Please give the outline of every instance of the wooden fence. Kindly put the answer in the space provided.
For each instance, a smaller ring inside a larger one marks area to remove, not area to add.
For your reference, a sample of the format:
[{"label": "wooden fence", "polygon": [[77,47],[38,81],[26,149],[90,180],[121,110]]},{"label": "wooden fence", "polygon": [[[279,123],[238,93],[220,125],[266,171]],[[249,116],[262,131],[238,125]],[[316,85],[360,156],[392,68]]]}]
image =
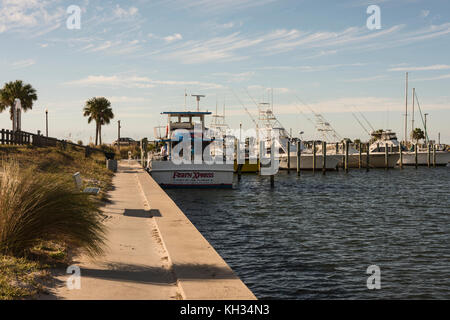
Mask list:
[{"label": "wooden fence", "polygon": [[22,131],[15,131],[4,129],[0,129],[0,144],[5,145],[32,145],[38,147],[54,147],[59,146],[64,149],[69,145],[70,145],[84,149],[87,157],[93,152],[99,152],[104,153],[105,157],[109,159],[114,158],[114,154],[97,148],[93,148],[89,146],[85,146],[81,145],[65,140],[59,140],[55,138],[49,137],[44,136],[40,134],[36,134]]},{"label": "wooden fence", "polygon": [[7,145],[32,145],[41,147],[50,146],[56,146],[59,139],[44,136],[27,132],[22,131],[18,131],[14,132],[15,131],[4,129],[0,129],[0,144]]}]

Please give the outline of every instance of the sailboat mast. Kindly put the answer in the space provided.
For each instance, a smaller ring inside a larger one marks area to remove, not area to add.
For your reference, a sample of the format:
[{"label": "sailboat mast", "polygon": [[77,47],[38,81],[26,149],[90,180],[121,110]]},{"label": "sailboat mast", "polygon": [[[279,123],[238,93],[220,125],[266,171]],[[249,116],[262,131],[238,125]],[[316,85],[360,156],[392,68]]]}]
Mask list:
[{"label": "sailboat mast", "polygon": [[412,120],[411,122],[412,126],[411,130],[413,131],[415,130],[414,123],[414,114],[415,110],[414,112],[415,106],[415,88],[413,88],[412,94],[413,98],[412,111]]},{"label": "sailboat mast", "polygon": [[406,72],[406,82],[405,99],[405,104],[406,102],[405,109],[405,126],[404,130],[405,130],[404,134],[405,146],[407,143],[407,126],[408,108],[408,72]]}]

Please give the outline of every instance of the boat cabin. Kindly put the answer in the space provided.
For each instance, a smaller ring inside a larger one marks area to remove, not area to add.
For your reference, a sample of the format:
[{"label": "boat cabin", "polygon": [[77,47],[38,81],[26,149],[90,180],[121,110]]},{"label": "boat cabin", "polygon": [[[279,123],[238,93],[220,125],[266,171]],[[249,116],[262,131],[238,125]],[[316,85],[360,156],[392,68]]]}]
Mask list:
[{"label": "boat cabin", "polygon": [[193,130],[195,124],[202,124],[202,131],[206,130],[205,129],[205,115],[211,115],[211,112],[195,112],[185,111],[183,112],[164,112],[160,113],[168,116],[168,133],[173,131],[179,129]]}]

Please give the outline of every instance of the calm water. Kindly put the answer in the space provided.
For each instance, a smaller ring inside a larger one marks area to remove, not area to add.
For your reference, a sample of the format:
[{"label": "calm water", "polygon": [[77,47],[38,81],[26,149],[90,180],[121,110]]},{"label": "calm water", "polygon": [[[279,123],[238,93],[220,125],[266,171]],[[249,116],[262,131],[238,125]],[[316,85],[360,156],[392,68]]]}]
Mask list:
[{"label": "calm water", "polygon": [[[355,169],[346,174],[341,171],[329,173],[325,176],[304,172],[299,179],[295,173],[288,174],[284,172],[275,177],[276,188],[271,191],[268,177],[253,175],[243,175],[241,182],[232,190],[167,190],[169,194],[212,245],[259,299],[365,299],[380,298],[413,299],[450,298],[450,167],[433,169],[423,168],[407,168],[403,170],[372,170],[368,172]],[[367,290],[367,266],[377,264],[381,270],[381,290]]]}]

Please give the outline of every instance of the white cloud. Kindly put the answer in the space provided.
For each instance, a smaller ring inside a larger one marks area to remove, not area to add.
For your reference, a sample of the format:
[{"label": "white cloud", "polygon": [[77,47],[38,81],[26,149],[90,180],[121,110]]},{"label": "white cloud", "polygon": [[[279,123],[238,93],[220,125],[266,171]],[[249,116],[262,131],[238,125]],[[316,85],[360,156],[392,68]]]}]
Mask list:
[{"label": "white cloud", "polygon": [[450,22],[439,25],[434,25],[411,31],[403,25],[396,25],[380,31],[373,32],[364,27],[352,27],[339,31],[320,31],[312,32],[293,29],[283,29],[273,30],[266,33],[246,34],[239,32],[218,36],[204,40],[189,40],[180,45],[169,46],[155,52],[161,55],[161,59],[177,60],[186,64],[205,63],[215,61],[236,61],[259,55],[273,55],[300,49],[304,52],[319,52],[309,57],[316,57],[336,53],[338,49],[342,51],[380,50],[450,35]]},{"label": "white cloud", "polygon": [[91,53],[102,52],[113,55],[129,54],[134,52],[141,48],[140,40],[135,40],[124,42],[120,40],[115,40],[99,41],[91,40],[93,41],[80,49],[78,51]]},{"label": "white cloud", "polygon": [[170,6],[175,9],[180,10],[190,10],[201,11],[211,13],[221,13],[227,10],[232,10],[236,11],[241,10],[247,8],[266,5],[270,3],[275,2],[275,0],[187,0],[170,0],[172,1],[167,1]]},{"label": "white cloud", "polygon": [[433,77],[423,78],[415,79],[415,81],[432,81],[441,80],[450,79],[450,74],[444,74],[446,75],[442,75]]},{"label": "white cloud", "polygon": [[25,32],[34,29],[41,30],[37,33],[42,34],[47,33],[55,29],[55,27],[60,25],[66,11],[62,7],[54,6],[59,1],[52,0],[48,1],[28,0],[0,0],[0,33],[12,30]]},{"label": "white cloud", "polygon": [[[146,102],[151,100],[149,99],[148,99],[140,97],[119,96],[113,96],[108,98],[108,100],[112,103],[131,103]],[[127,110],[129,110],[128,107]]]},{"label": "white cloud", "polygon": [[247,81],[251,79],[254,76],[255,72],[249,71],[250,72],[234,73],[225,72],[217,73],[213,73],[212,75],[219,78],[223,79],[227,82],[232,83],[237,83]]},{"label": "white cloud", "polygon": [[390,71],[406,71],[404,72],[411,71],[409,72],[416,71],[428,71],[445,70],[450,69],[450,65],[431,65],[431,66],[411,67],[401,67],[391,68],[387,70]]},{"label": "white cloud", "polygon": [[198,87],[204,89],[216,89],[223,88],[223,86],[219,84],[196,81],[165,80],[157,80],[146,77],[140,76],[112,75],[113,76],[95,75],[91,75],[83,79],[66,82],[65,85],[76,86],[99,86],[115,88],[117,87],[132,88],[138,88],[143,89],[148,88],[152,88],[156,86],[189,86]]},{"label": "white cloud", "polygon": [[163,38],[165,41],[169,43],[175,41],[183,39],[182,35],[178,33],[175,33],[175,34],[167,36]]},{"label": "white cloud", "polygon": [[222,24],[221,27],[224,28],[231,28],[235,25],[234,24],[233,22],[229,22],[229,23]]},{"label": "white cloud", "polygon": [[302,72],[309,72],[328,71],[334,69],[346,67],[359,67],[367,65],[364,63],[352,63],[350,64],[340,64],[320,65],[316,65],[294,66],[271,66],[261,67],[260,70],[293,70],[297,71],[298,70]]},{"label": "white cloud", "polygon": [[121,6],[117,4],[114,10],[113,11],[114,17],[122,19],[126,18],[130,18],[135,17],[138,13],[139,12],[138,8],[132,6],[127,9],[120,7]]},{"label": "white cloud", "polygon": [[350,83],[368,82],[373,81],[381,80],[386,79],[386,76],[384,75],[375,75],[377,76],[373,76],[361,78],[349,79],[343,80],[343,82]]},{"label": "white cloud", "polygon": [[15,69],[26,68],[31,66],[35,64],[36,62],[35,60],[31,59],[25,59],[27,60],[22,60],[12,63],[12,68]]}]

